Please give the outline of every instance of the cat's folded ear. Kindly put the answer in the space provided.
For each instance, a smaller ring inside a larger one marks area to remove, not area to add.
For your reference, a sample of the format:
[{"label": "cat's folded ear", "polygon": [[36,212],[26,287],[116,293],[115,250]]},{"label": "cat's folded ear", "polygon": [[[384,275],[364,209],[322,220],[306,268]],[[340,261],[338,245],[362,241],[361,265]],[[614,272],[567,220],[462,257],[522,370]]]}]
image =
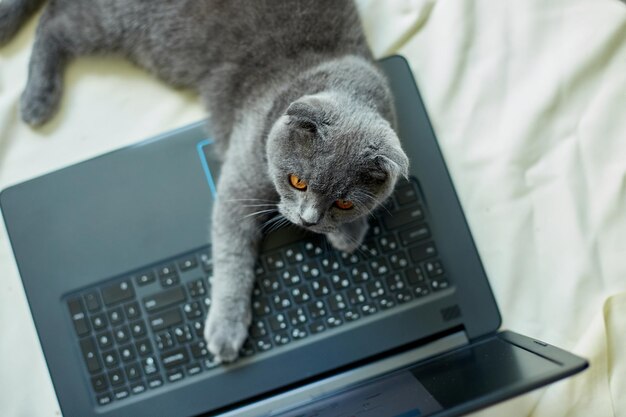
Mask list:
[{"label": "cat's folded ear", "polygon": [[386,144],[388,145],[378,151],[373,158],[374,166],[370,173],[371,177],[379,181],[385,181],[390,178],[395,179],[402,177],[408,180],[409,160],[399,144],[393,143]]},{"label": "cat's folded ear", "polygon": [[328,116],[328,105],[323,98],[315,95],[307,95],[309,96],[304,96],[290,104],[286,111],[286,115],[289,116],[290,121],[289,122],[292,126],[309,132],[314,133],[323,125],[329,123]]}]

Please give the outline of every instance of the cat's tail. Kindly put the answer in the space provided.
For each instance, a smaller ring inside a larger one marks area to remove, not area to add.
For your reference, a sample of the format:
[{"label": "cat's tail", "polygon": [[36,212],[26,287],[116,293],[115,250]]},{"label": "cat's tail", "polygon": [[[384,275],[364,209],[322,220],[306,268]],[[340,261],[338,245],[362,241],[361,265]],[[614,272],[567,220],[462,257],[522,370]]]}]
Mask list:
[{"label": "cat's tail", "polygon": [[19,29],[27,18],[38,9],[45,0],[0,0],[0,45],[1,45],[9,41]]}]

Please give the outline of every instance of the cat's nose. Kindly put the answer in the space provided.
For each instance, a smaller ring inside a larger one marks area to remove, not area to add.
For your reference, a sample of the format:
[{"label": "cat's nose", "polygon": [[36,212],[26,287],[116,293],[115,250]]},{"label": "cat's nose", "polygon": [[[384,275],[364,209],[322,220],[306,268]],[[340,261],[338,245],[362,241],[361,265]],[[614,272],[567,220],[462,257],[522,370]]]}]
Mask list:
[{"label": "cat's nose", "polygon": [[307,207],[306,209],[301,212],[299,216],[303,226],[308,227],[313,226],[319,223],[322,216],[320,212],[311,207]]}]

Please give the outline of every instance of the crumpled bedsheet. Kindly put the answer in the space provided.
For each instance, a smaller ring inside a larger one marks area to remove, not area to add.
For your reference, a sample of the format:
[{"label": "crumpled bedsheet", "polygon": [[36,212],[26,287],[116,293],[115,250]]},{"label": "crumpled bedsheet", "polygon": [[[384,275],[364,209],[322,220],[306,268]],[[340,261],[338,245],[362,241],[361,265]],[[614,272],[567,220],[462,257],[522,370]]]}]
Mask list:
[{"label": "crumpled bedsheet", "polygon": [[[476,413],[481,416],[593,417],[626,416],[626,116],[626,4],[619,0],[357,0],[372,49],[377,57],[398,53],[405,56],[413,69],[503,316],[503,327],[552,343],[590,359],[591,367],[584,373]],[[66,77],[66,88],[59,115],[38,130],[22,124],[18,110],[19,95],[24,86],[36,19],[32,19],[12,42],[0,49],[0,189],[5,187],[203,118],[204,112],[193,92],[173,89],[121,59],[106,57],[83,58],[71,64]],[[4,228],[0,227],[0,416],[60,416],[60,412]]]}]

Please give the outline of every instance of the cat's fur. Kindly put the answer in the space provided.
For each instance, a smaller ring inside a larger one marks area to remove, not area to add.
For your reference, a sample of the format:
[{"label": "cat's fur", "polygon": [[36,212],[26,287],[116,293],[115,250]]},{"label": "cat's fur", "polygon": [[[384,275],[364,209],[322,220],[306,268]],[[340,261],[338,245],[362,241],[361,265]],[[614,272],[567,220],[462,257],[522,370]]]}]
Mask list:
[{"label": "cat's fur", "polygon": [[[254,281],[253,268],[263,227],[274,223],[267,217],[279,212],[288,221],[325,235],[336,248],[347,251],[355,250],[367,231],[366,215],[390,194],[398,177],[407,174],[408,161],[392,128],[394,115],[392,101],[385,79],[374,66],[352,0],[50,0],[42,14],[31,59],[28,82],[21,100],[22,118],[31,125],[40,125],[52,116],[60,100],[64,67],[71,58],[86,54],[119,53],[172,84],[197,90],[210,112],[210,128],[224,160],[212,222],[214,274],[211,309],[204,329],[209,349],[219,360],[234,360],[247,335],[251,318],[250,297]],[[7,41],[43,0],[1,0],[0,5],[0,43]],[[308,182],[308,190],[300,191],[289,185],[288,176],[293,173]],[[355,202],[351,210],[342,210],[332,205],[339,198]]]}]

